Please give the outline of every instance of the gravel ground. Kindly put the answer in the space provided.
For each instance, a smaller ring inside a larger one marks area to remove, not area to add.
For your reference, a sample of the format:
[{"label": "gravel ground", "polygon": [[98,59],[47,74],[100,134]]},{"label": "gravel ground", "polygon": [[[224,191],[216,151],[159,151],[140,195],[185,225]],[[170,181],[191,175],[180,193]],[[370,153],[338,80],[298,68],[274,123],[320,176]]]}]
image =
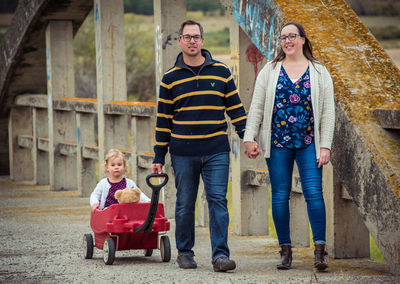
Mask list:
[{"label": "gravel ground", "polygon": [[168,232],[172,248],[171,262],[163,263],[158,250],[150,257],[145,257],[142,250],[117,252],[114,265],[105,266],[102,257],[102,251],[95,249],[93,259],[83,259],[82,236],[91,232],[89,221],[90,210],[88,198],[78,198],[75,192],[50,192],[46,187],[15,183],[3,178],[0,182],[0,242],[0,283],[120,283],[400,283],[400,277],[395,277],[389,273],[386,265],[374,262],[368,259],[335,260],[329,259],[329,271],[322,273],[315,272],[312,267],[313,253],[312,249],[294,249],[293,269],[286,271],[279,271],[274,268],[278,258],[277,240],[267,237],[247,237],[230,235],[229,243],[231,250],[231,257],[237,261],[237,268],[234,272],[224,273],[214,273],[211,264],[211,254],[208,229],[196,227],[196,235],[195,258],[198,263],[198,268],[194,270],[183,270],[178,268],[175,260],[177,255],[174,243],[174,227],[171,219],[172,229]]}]

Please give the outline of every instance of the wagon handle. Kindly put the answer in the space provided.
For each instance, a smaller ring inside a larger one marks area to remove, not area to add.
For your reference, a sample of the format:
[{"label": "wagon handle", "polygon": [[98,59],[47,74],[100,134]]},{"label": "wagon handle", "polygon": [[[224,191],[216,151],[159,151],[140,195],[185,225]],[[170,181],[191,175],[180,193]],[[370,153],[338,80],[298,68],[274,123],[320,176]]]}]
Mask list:
[{"label": "wagon handle", "polygon": [[[146,233],[150,233],[152,230],[153,223],[155,218],[158,207],[158,205],[160,190],[168,181],[168,175],[164,173],[152,173],[154,174],[149,174],[146,178],[146,180],[147,184],[151,187],[152,191],[151,202],[149,210],[146,219],[142,225],[134,229],[134,233],[139,233],[144,231]],[[155,178],[156,177],[160,177],[164,178],[164,180],[161,184],[157,185],[152,184],[150,181],[151,178]]]},{"label": "wagon handle", "polygon": [[[166,185],[169,179],[168,175],[165,173],[151,173],[153,174],[149,174],[146,178],[146,183],[153,189],[160,189],[165,185]],[[161,184],[155,185],[151,183],[150,179],[153,178],[158,178],[156,177],[160,178],[164,178],[164,180]]]}]

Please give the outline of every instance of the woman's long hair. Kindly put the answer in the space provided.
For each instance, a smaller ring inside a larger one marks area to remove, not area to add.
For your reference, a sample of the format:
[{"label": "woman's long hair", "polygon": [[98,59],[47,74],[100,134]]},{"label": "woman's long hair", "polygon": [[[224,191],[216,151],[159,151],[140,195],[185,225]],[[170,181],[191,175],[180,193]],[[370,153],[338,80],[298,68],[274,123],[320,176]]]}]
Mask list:
[{"label": "woman's long hair", "polygon": [[[282,25],[281,32],[283,28],[287,26],[292,25],[296,26],[299,32],[300,36],[304,38],[305,40],[304,44],[303,45],[303,54],[307,59],[313,63],[318,62],[318,61],[314,56],[312,51],[312,47],[311,43],[306,35],[304,27],[300,24],[296,22],[288,22],[283,27]],[[273,63],[274,67],[276,66],[277,62],[282,61],[286,56],[281,46],[277,56],[273,59],[272,63]]]}]

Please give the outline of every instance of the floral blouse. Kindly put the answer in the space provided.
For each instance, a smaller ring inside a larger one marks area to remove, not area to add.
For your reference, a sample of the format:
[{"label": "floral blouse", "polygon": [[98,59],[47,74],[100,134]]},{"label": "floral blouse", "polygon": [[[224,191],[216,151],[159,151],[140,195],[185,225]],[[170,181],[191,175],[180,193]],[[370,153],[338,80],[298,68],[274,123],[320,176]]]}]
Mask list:
[{"label": "floral blouse", "polygon": [[310,79],[309,74],[309,67],[306,71],[297,81],[293,83],[282,66],[280,72],[276,88],[275,103],[273,111],[272,121],[271,146],[274,148],[279,148],[283,147],[288,148],[304,148],[313,142],[314,136],[314,123],[311,99]]}]

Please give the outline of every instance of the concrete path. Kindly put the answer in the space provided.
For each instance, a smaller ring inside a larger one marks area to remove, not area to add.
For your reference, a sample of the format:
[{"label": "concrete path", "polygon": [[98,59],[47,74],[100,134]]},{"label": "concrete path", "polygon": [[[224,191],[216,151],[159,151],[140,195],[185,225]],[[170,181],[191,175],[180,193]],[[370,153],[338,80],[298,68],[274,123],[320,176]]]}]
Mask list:
[{"label": "concrete path", "polygon": [[400,283],[400,277],[392,276],[385,265],[366,259],[339,260],[329,259],[329,272],[319,273],[312,269],[313,253],[312,249],[294,249],[293,269],[286,271],[279,271],[274,268],[279,256],[276,240],[268,237],[245,237],[230,235],[231,257],[237,261],[237,269],[230,273],[213,273],[210,258],[210,247],[208,229],[196,227],[196,244],[195,249],[198,266],[196,270],[180,270],[175,261],[177,255],[174,243],[174,228],[169,232],[172,248],[172,257],[169,263],[162,263],[159,251],[155,251],[152,257],[143,257],[143,251],[117,252],[116,259],[113,265],[109,266],[104,265],[101,251],[96,249],[92,260],[84,260],[82,245],[83,234],[91,232],[89,224],[90,211],[88,198],[78,198],[75,192],[50,192],[47,187],[19,184],[4,178],[0,180],[0,283],[151,283]]}]

